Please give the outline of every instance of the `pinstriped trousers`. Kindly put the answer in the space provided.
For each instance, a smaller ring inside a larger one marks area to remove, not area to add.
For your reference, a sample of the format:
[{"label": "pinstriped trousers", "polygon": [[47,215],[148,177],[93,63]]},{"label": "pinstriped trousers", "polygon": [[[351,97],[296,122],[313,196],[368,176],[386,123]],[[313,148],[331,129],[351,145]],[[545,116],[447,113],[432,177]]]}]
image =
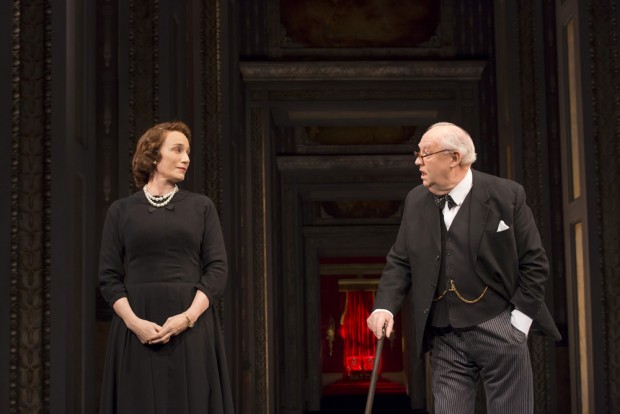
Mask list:
[{"label": "pinstriped trousers", "polygon": [[433,338],[431,346],[432,386],[436,414],[469,414],[474,412],[477,383],[481,377],[483,381],[487,403],[487,414],[516,414],[533,413],[533,377],[526,335],[510,324],[510,308],[495,317],[470,329],[453,331]]}]

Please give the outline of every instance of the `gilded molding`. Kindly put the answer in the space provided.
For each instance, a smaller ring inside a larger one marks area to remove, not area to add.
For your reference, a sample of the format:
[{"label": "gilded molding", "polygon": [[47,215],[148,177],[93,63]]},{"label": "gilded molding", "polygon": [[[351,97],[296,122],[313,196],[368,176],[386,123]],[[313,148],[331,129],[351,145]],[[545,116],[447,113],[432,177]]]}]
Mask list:
[{"label": "gilded molding", "polygon": [[377,80],[467,80],[475,81],[479,80],[486,65],[486,61],[394,61],[384,62],[380,61],[350,62],[314,62],[242,62],[240,66],[244,82],[291,81],[334,81],[347,80],[354,81]]}]

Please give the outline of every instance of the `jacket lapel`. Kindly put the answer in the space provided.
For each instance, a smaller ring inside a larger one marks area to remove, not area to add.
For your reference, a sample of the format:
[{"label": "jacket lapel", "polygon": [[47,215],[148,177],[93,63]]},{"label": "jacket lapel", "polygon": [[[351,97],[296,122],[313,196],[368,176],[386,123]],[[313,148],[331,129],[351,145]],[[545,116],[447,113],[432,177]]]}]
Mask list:
[{"label": "jacket lapel", "polygon": [[479,247],[482,236],[483,236],[489,214],[489,210],[490,208],[488,204],[489,195],[485,184],[478,172],[472,169],[473,177],[473,184],[471,197],[470,216],[470,253],[474,264],[475,264],[478,256]]},{"label": "jacket lapel", "polygon": [[426,224],[428,230],[427,233],[430,234],[430,238],[436,246],[439,251],[441,250],[441,238],[440,221],[441,213],[439,209],[435,203],[432,193],[428,192],[428,194],[425,198],[424,203],[422,209],[423,209],[421,217],[428,218],[423,220]]}]

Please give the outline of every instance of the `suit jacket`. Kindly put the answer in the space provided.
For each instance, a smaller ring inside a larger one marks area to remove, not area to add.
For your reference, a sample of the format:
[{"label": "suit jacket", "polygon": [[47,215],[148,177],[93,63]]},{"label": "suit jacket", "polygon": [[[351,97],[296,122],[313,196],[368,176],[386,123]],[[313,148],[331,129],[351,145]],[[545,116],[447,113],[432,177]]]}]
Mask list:
[{"label": "suit jacket", "polygon": [[[534,320],[533,330],[538,328],[557,341],[561,337],[544,301],[545,285],[549,272],[548,261],[531,210],[527,205],[525,192],[522,186],[515,182],[472,170],[473,176],[473,186],[471,190],[470,223],[470,256],[476,272],[482,281],[508,302]],[[406,199],[401,223],[395,243],[388,254],[386,266],[383,272],[375,300],[375,309],[387,309],[395,315],[411,288],[414,312],[417,356],[421,356],[428,346],[424,341],[428,317],[439,278],[441,255],[440,229],[438,225],[440,213],[428,188],[420,185],[410,191]],[[498,232],[499,223],[503,220],[509,229]]]}]

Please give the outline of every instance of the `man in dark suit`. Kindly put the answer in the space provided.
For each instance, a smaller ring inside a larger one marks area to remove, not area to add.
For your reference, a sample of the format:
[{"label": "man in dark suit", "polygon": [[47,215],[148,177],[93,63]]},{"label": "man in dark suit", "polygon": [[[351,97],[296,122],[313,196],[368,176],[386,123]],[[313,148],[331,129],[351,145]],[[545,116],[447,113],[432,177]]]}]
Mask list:
[{"label": "man in dark suit", "polygon": [[533,382],[527,340],[532,322],[542,331],[557,341],[560,335],[544,302],[544,290],[549,271],[548,263],[532,213],[527,205],[523,187],[515,182],[472,170],[471,165],[476,159],[474,144],[467,132],[454,124],[439,123],[430,127],[420,141],[415,162],[421,173],[422,185],[411,190],[406,198],[401,225],[395,243],[389,252],[375,301],[375,308],[366,323],[379,339],[383,325],[387,323],[386,336],[390,336],[394,324],[393,316],[399,309],[408,292],[412,291],[416,337],[416,351],[419,357],[430,348],[435,413],[473,413],[478,378],[484,381],[488,413],[533,413]]}]

